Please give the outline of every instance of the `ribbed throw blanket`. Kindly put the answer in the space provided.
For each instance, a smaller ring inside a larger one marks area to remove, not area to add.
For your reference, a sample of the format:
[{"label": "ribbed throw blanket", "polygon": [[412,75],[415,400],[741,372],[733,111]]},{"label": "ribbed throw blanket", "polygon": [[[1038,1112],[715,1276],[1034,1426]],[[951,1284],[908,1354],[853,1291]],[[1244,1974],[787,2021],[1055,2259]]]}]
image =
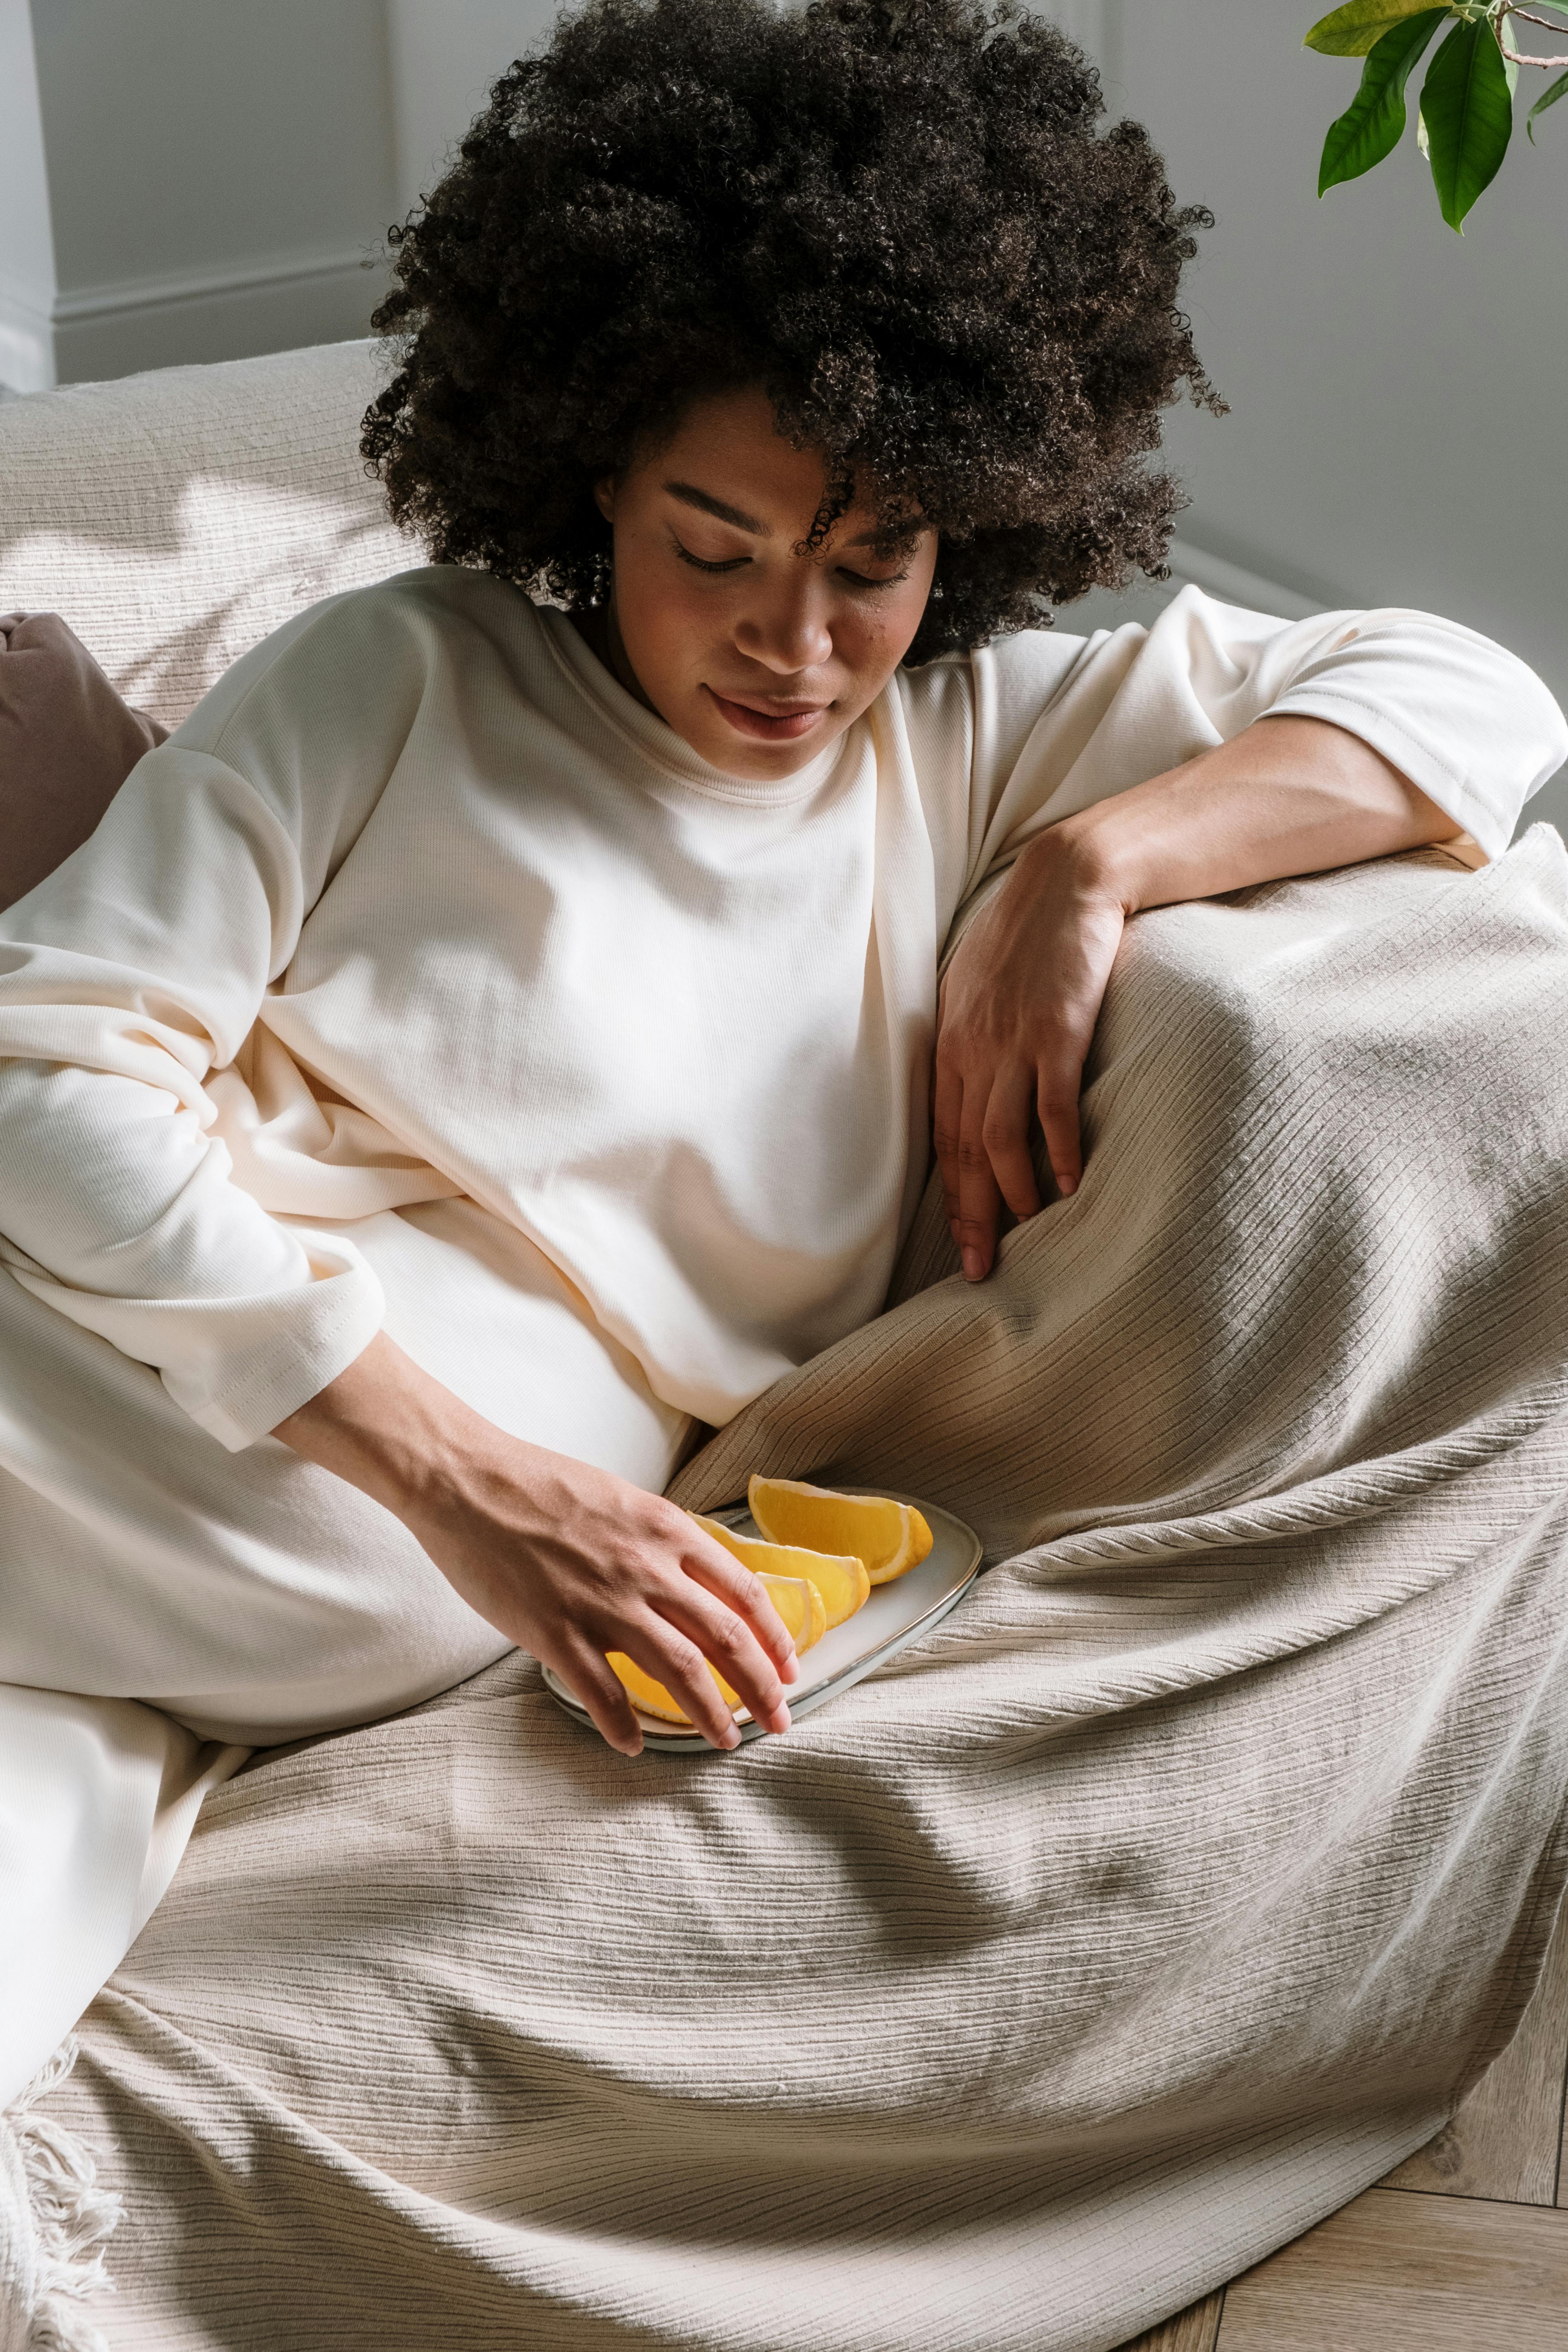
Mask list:
[{"label": "ribbed throw blanket", "polygon": [[762,1398],[682,1474],[680,1500],[720,1504],[756,1468],[885,1485],[936,1498],[980,1528],[994,1565],[940,1630],[788,1736],[706,1761],[622,1760],[563,1718],[521,1657],[411,1715],[263,1761],[211,1798],[172,1891],[83,2026],[77,2073],[44,2103],[126,2204],[107,2253],[119,2292],[80,2306],[117,2352],[1101,2352],[1245,2266],[1367,2185],[1436,2129],[1510,2032],[1532,1986],[1563,1881],[1568,1749],[1568,861],[1545,827],[1477,877],[1432,854],[1137,919],[1103,1014],[1085,1107],[1091,1151],[1081,1192],[1012,1234],[986,1286],[951,1279],[939,1203],[921,1212],[891,1311]]}]

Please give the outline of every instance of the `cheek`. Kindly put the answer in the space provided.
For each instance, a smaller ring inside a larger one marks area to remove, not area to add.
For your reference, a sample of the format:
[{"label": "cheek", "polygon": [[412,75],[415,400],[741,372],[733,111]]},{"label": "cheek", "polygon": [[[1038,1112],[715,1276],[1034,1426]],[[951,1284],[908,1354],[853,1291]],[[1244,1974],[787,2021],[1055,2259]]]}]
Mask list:
[{"label": "cheek", "polygon": [[710,606],[670,562],[663,549],[648,552],[617,541],[615,564],[616,608],[623,642],[646,692],[658,703],[701,665],[703,650],[713,635],[714,616]]},{"label": "cheek", "polygon": [[907,651],[919,627],[926,604],[929,586],[911,587],[894,597],[851,608],[835,636],[839,654],[858,674],[879,688]]}]

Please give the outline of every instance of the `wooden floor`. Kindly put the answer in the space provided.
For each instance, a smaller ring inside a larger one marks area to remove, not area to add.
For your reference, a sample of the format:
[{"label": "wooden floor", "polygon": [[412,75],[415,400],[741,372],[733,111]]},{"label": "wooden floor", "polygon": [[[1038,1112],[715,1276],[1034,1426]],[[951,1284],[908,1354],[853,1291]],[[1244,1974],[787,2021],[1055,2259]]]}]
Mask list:
[{"label": "wooden floor", "polygon": [[1126,2346],[1122,2352],[1568,2352],[1568,2164],[1563,2145],[1568,2104],[1568,1910],[1564,1907],[1540,1988],[1512,2042],[1471,2094],[1447,2129],[1377,2186],[1225,2288]]}]

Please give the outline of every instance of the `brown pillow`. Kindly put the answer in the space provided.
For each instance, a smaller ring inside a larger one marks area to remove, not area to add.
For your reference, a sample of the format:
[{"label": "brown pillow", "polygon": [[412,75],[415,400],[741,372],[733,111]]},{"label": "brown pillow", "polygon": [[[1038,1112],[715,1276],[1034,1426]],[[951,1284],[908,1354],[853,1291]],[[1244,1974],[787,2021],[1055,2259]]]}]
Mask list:
[{"label": "brown pillow", "polygon": [[124,779],[142,755],[166,739],[166,729],[123,701],[92,656],[58,614],[0,614],[0,910],[22,897],[90,835]]}]

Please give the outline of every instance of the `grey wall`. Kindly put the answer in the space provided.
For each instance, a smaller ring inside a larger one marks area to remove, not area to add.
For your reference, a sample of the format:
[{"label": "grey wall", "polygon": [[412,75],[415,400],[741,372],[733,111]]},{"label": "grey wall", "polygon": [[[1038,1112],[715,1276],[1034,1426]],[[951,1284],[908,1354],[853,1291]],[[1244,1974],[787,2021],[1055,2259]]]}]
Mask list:
[{"label": "grey wall", "polygon": [[[1173,418],[1168,443],[1193,496],[1180,532],[1193,551],[1242,566],[1321,604],[1400,604],[1440,611],[1500,638],[1531,662],[1568,704],[1568,480],[1552,433],[1568,373],[1568,304],[1562,294],[1562,223],[1568,190],[1568,122],[1545,117],[1537,148],[1519,131],[1501,173],[1458,236],[1444,224],[1414,139],[1371,175],[1316,198],[1317,166],[1325,127],[1353,94],[1360,67],[1302,50],[1314,0],[1110,0],[1108,95],[1155,133],[1179,194],[1215,212],[1188,297],[1200,352],[1232,410],[1218,421],[1186,411]],[[1530,811],[1568,825],[1568,777],[1563,777]]]},{"label": "grey wall", "polygon": [[[383,241],[394,202],[395,152],[384,0],[34,0],[30,12],[40,155],[0,140],[0,210],[47,210],[52,242],[51,373],[63,382],[126,373],[142,367],[226,357],[363,332],[384,275]],[[4,89],[6,39],[20,52],[26,0],[0,0],[0,89]],[[0,134],[17,100],[0,96]]]},{"label": "grey wall", "polygon": [[404,216],[440,174],[447,155],[487,100],[490,85],[512,60],[546,35],[558,11],[554,0],[386,0],[395,127],[397,212]]}]

